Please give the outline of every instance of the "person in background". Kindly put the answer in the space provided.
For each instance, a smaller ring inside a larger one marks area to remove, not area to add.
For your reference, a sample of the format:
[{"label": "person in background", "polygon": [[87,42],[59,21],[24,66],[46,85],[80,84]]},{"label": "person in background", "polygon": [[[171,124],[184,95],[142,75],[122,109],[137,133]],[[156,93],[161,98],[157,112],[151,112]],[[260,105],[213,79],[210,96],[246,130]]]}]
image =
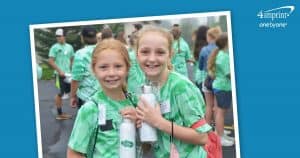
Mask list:
[{"label": "person in background", "polygon": [[104,25],[104,26],[101,32],[101,40],[112,38],[113,38],[113,33],[111,29],[108,25]]},{"label": "person in background", "polygon": [[199,56],[203,47],[207,45],[206,35],[209,28],[208,26],[202,25],[195,31],[193,35],[194,35],[194,47],[193,51],[194,61],[194,63],[195,61],[193,70],[194,74],[194,82],[201,92],[202,94],[202,96],[204,96],[204,92],[202,90],[202,83],[203,83],[205,79],[203,73],[204,73],[202,69],[201,71],[199,68]]},{"label": "person in background", "polygon": [[174,40],[172,45],[174,53],[172,58],[172,62],[175,71],[187,77],[188,79],[188,75],[187,62],[192,63],[192,56],[190,50],[190,48],[186,41],[181,37],[181,30],[178,24],[174,24],[171,30]]},{"label": "person in background", "polygon": [[218,38],[222,31],[221,31],[220,27],[211,27],[207,32],[206,37],[208,44],[204,47],[202,48],[200,53],[199,56],[199,68],[202,73],[201,72],[202,77],[201,78],[205,79],[203,83],[202,81],[202,91],[204,92],[206,104],[206,115],[205,113],[206,120],[209,124],[212,123],[213,119],[214,101],[214,97],[212,89],[212,81],[213,79],[208,75],[207,74],[207,61],[212,52],[216,47],[215,41]]},{"label": "person in background", "polygon": [[230,70],[230,62],[228,46],[228,38],[227,33],[222,33],[216,40],[216,45],[217,47],[212,53],[208,60],[208,72],[210,76],[214,78],[213,85],[213,91],[215,96],[214,99],[216,111],[215,114],[216,130],[217,134],[221,137],[221,140],[222,146],[232,146],[234,143],[234,138],[230,137],[225,134],[224,133],[224,118],[226,110],[227,110],[231,107],[232,103],[231,83]]},{"label": "person in background", "polygon": [[36,64],[37,72],[37,78],[40,79],[42,78],[42,73],[43,73],[42,69],[39,64]]},{"label": "person in background", "polygon": [[143,71],[141,69],[136,58],[136,44],[139,32],[133,32],[129,37],[128,43],[129,43],[128,51],[131,65],[129,72],[128,79],[128,90],[135,93],[138,93],[140,88],[145,80],[145,76]]},{"label": "person in background", "polygon": [[60,91],[55,97],[55,103],[57,110],[57,114],[56,119],[59,120],[70,119],[72,116],[62,112],[62,105],[63,107],[62,100],[62,96],[70,92],[70,84],[65,81],[66,77],[66,75],[71,73],[72,59],[73,61],[74,52],[73,48],[70,44],[66,43],[65,37],[65,33],[63,29],[60,28],[56,30],[55,34],[57,42],[50,48],[49,55],[49,61],[48,59],[49,64],[55,71],[57,87],[61,90]]},{"label": "person in background", "polygon": [[98,44],[102,39],[102,32],[98,32],[96,35],[97,41]]},{"label": "person in background", "polygon": [[98,90],[101,89],[97,80],[93,74],[91,68],[91,60],[92,54],[97,42],[96,36],[96,32],[97,33],[95,29],[89,26],[85,26],[82,30],[81,33],[80,38],[81,36],[81,41],[84,45],[85,46],[77,51],[76,51],[72,68],[71,94],[71,96],[70,103],[71,107],[76,107],[76,105],[79,109],[85,102],[89,100],[92,95]]}]

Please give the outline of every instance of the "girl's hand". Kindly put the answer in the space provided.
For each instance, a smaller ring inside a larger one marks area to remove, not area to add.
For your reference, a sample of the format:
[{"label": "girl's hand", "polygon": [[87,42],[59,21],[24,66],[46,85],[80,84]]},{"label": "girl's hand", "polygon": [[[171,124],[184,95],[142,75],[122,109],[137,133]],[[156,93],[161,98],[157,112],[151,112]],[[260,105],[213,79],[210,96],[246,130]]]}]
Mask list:
[{"label": "girl's hand", "polygon": [[122,117],[127,118],[134,122],[136,122],[137,119],[136,110],[134,107],[126,107],[120,111],[120,115],[121,113]]},{"label": "girl's hand", "polygon": [[153,126],[157,128],[158,128],[160,121],[164,118],[161,116],[160,107],[161,106],[157,105],[154,107],[152,107],[149,105],[147,103],[144,99],[140,97],[139,99],[138,106],[136,109],[137,115],[137,119],[141,121],[139,122],[138,120],[137,125],[137,127],[140,127],[141,122],[144,121]]}]

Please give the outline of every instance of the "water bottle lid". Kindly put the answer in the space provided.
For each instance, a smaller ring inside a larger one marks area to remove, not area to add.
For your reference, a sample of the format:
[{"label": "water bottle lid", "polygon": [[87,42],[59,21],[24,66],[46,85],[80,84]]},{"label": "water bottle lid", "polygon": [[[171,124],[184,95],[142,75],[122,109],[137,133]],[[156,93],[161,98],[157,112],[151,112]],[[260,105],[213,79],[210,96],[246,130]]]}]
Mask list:
[{"label": "water bottle lid", "polygon": [[152,87],[148,85],[144,85],[143,88],[144,93],[152,93]]}]

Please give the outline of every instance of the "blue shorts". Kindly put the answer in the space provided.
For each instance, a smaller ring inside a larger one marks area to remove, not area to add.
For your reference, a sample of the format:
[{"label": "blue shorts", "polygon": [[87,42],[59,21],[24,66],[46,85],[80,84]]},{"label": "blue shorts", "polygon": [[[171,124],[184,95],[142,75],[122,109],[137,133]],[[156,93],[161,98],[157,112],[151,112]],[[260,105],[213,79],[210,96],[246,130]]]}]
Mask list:
[{"label": "blue shorts", "polygon": [[214,93],[215,96],[217,101],[217,105],[219,108],[226,109],[230,108],[232,104],[232,92],[230,91],[226,91],[215,89],[213,89]]}]

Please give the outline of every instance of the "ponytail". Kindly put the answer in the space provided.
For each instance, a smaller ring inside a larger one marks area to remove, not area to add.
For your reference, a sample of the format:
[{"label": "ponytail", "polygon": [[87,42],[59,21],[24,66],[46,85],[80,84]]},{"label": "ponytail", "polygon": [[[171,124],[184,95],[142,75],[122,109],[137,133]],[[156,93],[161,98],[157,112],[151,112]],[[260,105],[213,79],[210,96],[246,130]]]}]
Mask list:
[{"label": "ponytail", "polygon": [[216,48],[216,50],[215,48],[209,57],[207,62],[208,62],[207,66],[208,74],[210,77],[215,78],[216,65],[215,64],[216,57],[219,51],[219,48]]}]

